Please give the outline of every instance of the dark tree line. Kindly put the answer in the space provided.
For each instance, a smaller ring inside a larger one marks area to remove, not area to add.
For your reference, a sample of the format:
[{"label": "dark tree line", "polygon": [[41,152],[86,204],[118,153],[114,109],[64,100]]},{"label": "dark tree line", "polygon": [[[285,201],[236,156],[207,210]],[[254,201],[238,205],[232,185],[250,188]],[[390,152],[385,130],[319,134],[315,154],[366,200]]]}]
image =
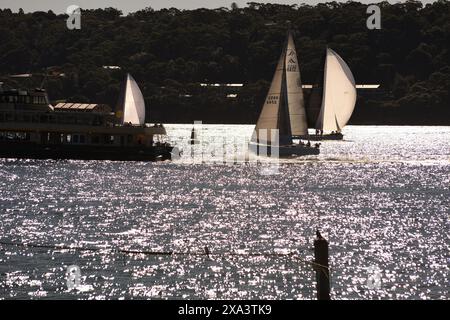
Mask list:
[{"label": "dark tree line", "polygon": [[[417,0],[394,4],[380,3],[382,30],[368,30],[366,26],[366,5],[356,2],[319,4],[315,6],[249,3],[244,9],[233,5],[229,8],[188,10],[166,9],[156,11],[149,8],[123,16],[121,12],[112,8],[82,11],[81,30],[67,30],[66,25],[67,15],[57,15],[52,12],[14,13],[8,9],[0,10],[0,74],[3,81],[11,85],[36,86],[43,79],[35,76],[28,84],[5,76],[9,74],[28,73],[45,73],[49,74],[44,83],[52,100],[105,103],[115,106],[125,72],[130,72],[138,82],[144,94],[152,121],[175,122],[186,122],[198,119],[207,122],[255,123],[284,41],[288,20],[295,33],[295,40],[300,61],[303,83],[314,83],[321,68],[323,53],[327,46],[338,52],[350,66],[358,83],[381,83],[381,88],[376,93],[366,94],[361,90],[352,123],[403,123],[450,124],[450,103],[449,99],[450,77],[450,2],[443,0],[425,6]],[[237,90],[199,87],[203,83],[244,83],[236,98],[226,97]],[[121,66],[120,70],[106,69],[102,66]]]}]

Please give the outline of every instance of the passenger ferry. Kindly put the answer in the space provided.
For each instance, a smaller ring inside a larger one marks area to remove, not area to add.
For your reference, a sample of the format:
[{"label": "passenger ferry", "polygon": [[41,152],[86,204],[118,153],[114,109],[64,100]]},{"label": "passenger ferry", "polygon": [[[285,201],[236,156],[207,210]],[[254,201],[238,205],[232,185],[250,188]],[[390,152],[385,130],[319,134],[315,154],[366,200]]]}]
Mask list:
[{"label": "passenger ferry", "polygon": [[142,95],[134,80],[128,74],[125,97],[133,97],[130,99],[124,98],[123,109],[119,112],[114,114],[109,106],[98,104],[62,103],[52,106],[44,89],[25,90],[5,89],[0,85],[0,158],[57,159],[108,160],[133,161],[154,161],[171,159],[173,148],[167,141],[167,134],[164,126],[160,124],[150,125],[143,122],[145,118],[145,107]]}]

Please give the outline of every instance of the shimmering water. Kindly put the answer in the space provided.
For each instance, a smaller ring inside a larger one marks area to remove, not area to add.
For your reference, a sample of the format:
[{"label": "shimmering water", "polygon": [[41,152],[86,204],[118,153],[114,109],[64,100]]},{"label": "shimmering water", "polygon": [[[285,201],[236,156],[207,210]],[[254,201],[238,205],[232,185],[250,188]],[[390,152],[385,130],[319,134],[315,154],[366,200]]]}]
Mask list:
[{"label": "shimmering water", "polygon": [[[14,160],[0,160],[0,241],[53,246],[60,245],[104,249],[100,251],[87,251],[0,245],[0,298],[167,299],[179,298],[262,299],[315,299],[314,270],[302,260],[312,260],[312,241],[317,227],[330,242],[333,299],[449,299],[450,127],[396,127],[350,126],[344,131],[345,141],[323,142],[320,156],[280,161],[279,174],[267,175],[254,163],[232,165],[213,163],[216,155],[208,151],[203,157],[206,164],[193,164],[185,160],[190,147],[179,142],[184,157],[174,162],[152,163]],[[203,135],[210,145],[212,137],[231,154],[234,147],[232,141],[223,142],[223,137],[249,137],[254,126],[205,126]],[[77,290],[67,291],[66,270],[72,264],[81,268],[81,284]],[[168,130],[174,141],[190,135],[191,125],[171,125]],[[118,249],[191,253],[186,255],[166,256],[120,253]],[[297,253],[294,257],[265,255],[273,253]],[[369,275],[379,276],[380,281],[371,286]],[[211,256],[198,255],[206,244]]]}]

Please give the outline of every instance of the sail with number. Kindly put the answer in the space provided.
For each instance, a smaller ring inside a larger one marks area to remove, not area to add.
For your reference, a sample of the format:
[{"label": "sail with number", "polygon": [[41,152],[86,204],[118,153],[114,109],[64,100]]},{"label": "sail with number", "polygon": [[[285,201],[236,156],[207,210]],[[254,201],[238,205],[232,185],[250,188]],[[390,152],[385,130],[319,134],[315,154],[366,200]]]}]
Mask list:
[{"label": "sail with number", "polygon": [[[252,141],[256,141],[269,144],[273,142],[273,138],[279,139],[280,145],[287,144],[292,144],[292,136],[307,134],[307,124],[298,60],[292,35],[289,31],[287,40],[281,56],[278,62],[276,70],[273,79],[254,132]],[[271,135],[271,129],[279,129],[279,136]]]},{"label": "sail with number", "polygon": [[348,122],[353,112],[356,101],[356,88],[354,78],[350,69],[343,59],[335,52],[331,49],[327,48],[324,72],[323,92],[322,101],[320,112],[314,128],[326,131],[335,131],[339,132]]},{"label": "sail with number", "polygon": [[127,76],[125,87],[125,91],[123,103],[123,123],[129,123],[137,125],[141,125],[145,123],[145,104],[143,96],[141,91],[138,85],[134,79],[129,73]]},{"label": "sail with number", "polygon": [[[256,140],[260,142],[270,144],[271,140],[271,135],[266,133],[271,131],[270,130],[279,128],[279,117],[280,105],[282,86],[284,62],[284,51],[278,62],[276,70],[272,80],[270,88],[265,100],[262,110],[256,125],[254,134],[252,140]],[[265,128],[266,132],[263,131]]]}]

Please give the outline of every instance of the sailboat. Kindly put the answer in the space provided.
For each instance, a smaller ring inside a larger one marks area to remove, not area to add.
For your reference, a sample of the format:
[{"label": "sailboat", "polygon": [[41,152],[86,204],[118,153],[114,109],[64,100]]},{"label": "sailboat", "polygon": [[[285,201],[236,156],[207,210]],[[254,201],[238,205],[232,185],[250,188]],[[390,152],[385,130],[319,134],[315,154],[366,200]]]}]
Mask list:
[{"label": "sailboat", "polygon": [[[306,110],[308,115],[308,121],[309,127],[316,129],[316,135],[308,135],[309,140],[340,140],[344,137],[341,132],[343,128],[348,122],[353,112],[356,101],[356,87],[354,78],[350,69],[343,59],[332,49],[327,48],[326,53],[322,84],[313,87]],[[299,138],[305,138],[305,136],[299,136]]]},{"label": "sailboat", "polygon": [[192,127],[191,136],[191,137],[189,141],[189,144],[193,145],[195,144],[199,144],[200,142],[197,138],[197,134],[194,127],[193,129]]},{"label": "sailboat", "polygon": [[126,79],[124,87],[121,91],[121,96],[119,99],[117,116],[122,118],[122,124],[133,125],[144,125],[145,121],[145,102],[141,91],[137,83],[133,77],[128,72]]},{"label": "sailboat", "polygon": [[266,155],[277,154],[280,156],[303,155],[314,155],[319,154],[319,145],[311,146],[308,140],[307,144],[301,141],[298,143],[293,143],[293,136],[302,136],[308,134],[307,121],[300,75],[300,71],[294,42],[292,33],[288,31],[287,39],[280,58],[268,93],[249,145],[251,151],[260,155]]}]

